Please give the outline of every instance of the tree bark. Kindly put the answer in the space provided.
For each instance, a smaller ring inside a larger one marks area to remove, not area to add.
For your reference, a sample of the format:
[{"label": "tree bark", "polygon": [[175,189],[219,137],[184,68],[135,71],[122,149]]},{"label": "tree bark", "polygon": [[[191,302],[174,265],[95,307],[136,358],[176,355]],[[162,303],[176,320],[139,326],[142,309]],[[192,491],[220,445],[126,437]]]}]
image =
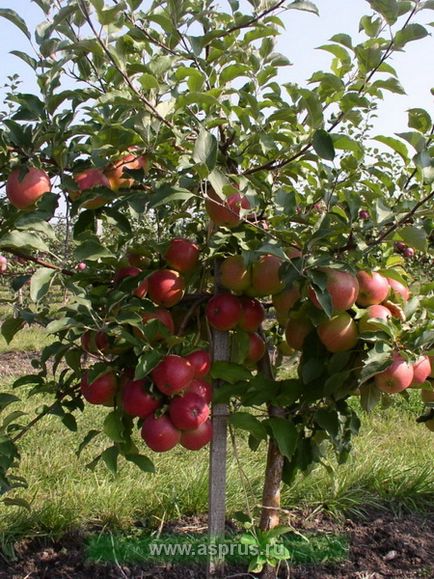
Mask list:
[{"label": "tree bark", "polygon": [[[280,511],[281,503],[280,496],[284,459],[273,439],[269,440],[262,500],[262,508],[259,526],[262,531],[266,531],[274,528],[278,526],[280,522]],[[263,375],[269,379],[274,379],[274,374],[269,354],[267,349],[266,354],[259,364],[259,370]],[[276,570],[270,565],[266,565],[261,574],[261,579],[272,579],[276,577]],[[284,409],[276,406],[270,405],[267,410],[270,416],[284,417],[285,413]]]}]

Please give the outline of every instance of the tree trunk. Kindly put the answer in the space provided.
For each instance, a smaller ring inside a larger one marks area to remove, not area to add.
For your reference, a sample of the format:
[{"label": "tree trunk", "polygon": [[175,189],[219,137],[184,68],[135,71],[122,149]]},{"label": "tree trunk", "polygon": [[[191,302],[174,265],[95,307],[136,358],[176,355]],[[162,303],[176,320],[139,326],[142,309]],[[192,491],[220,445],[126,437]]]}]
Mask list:
[{"label": "tree trunk", "polygon": [[[259,527],[263,532],[274,528],[280,524],[280,509],[281,505],[280,496],[284,459],[273,439],[269,440],[264,484],[262,500],[262,508]],[[259,364],[259,371],[265,375],[268,379],[274,379],[274,374],[269,354],[267,350],[266,354]],[[266,565],[261,574],[261,579],[272,579],[276,577],[276,571],[272,566]],[[285,413],[283,408],[270,405],[268,411],[270,416],[284,417]]]}]

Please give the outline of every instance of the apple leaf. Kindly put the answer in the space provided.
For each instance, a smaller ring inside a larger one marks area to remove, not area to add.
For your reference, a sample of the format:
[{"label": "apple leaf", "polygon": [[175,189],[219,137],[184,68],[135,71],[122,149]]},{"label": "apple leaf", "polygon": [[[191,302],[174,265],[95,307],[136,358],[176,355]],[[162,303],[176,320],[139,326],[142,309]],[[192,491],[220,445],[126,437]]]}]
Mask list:
[{"label": "apple leaf", "polygon": [[373,383],[363,384],[360,388],[361,395],[360,402],[363,409],[367,412],[371,412],[373,409],[379,402],[381,398],[381,393]]},{"label": "apple leaf", "polygon": [[267,432],[264,424],[252,415],[246,412],[238,412],[231,415],[229,419],[230,424],[235,427],[249,432],[257,439],[262,440],[267,437]]},{"label": "apple leaf", "polygon": [[33,302],[37,302],[41,300],[48,293],[52,279],[57,270],[49,268],[40,268],[32,275],[30,283],[30,296]]},{"label": "apple leaf", "polygon": [[322,158],[326,160],[333,161],[336,155],[334,146],[333,141],[330,135],[325,129],[319,129],[315,131],[312,141],[312,145],[316,153]]},{"label": "apple leaf", "polygon": [[217,161],[218,146],[216,137],[207,131],[203,129],[200,132],[195,145],[193,156],[194,162],[200,163],[206,166],[210,173],[215,168]]},{"label": "apple leaf", "polygon": [[26,24],[24,20],[13,10],[6,8],[0,8],[0,16],[8,20],[21,30],[26,36],[30,41],[31,36]]},{"label": "apple leaf", "polygon": [[1,333],[8,345],[11,342],[16,333],[22,329],[24,325],[24,321],[21,318],[7,317],[1,326]]},{"label": "apple leaf", "polygon": [[294,453],[296,449],[298,437],[297,429],[293,423],[282,417],[271,417],[268,421],[269,425],[270,425],[273,437],[276,441],[280,452],[286,458],[290,459]]},{"label": "apple leaf", "polygon": [[147,457],[143,455],[137,454],[126,454],[125,456],[126,460],[131,462],[135,464],[144,472],[155,473],[155,467],[151,460]]},{"label": "apple leaf", "polygon": [[116,446],[112,446],[103,451],[101,457],[104,462],[109,470],[111,471],[114,476],[117,472],[117,460],[119,455],[119,451]]}]

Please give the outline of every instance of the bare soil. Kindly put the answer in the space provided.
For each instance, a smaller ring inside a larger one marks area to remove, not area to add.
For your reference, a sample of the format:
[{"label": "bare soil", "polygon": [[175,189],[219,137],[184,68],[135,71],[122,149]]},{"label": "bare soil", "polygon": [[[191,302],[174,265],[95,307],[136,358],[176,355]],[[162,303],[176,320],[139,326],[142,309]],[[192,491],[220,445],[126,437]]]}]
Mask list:
[{"label": "bare soil", "polygon": [[[372,514],[366,519],[360,521],[348,520],[339,524],[320,515],[314,518],[297,517],[293,524],[302,531],[309,530],[327,533],[346,533],[350,543],[349,559],[333,565],[295,566],[290,571],[282,569],[279,577],[298,579],[393,579],[434,578],[434,513],[425,516],[413,514],[401,517],[395,517],[389,514]],[[37,539],[19,542],[15,547],[16,561],[0,560],[0,579],[47,578],[70,579],[108,578],[199,579],[205,578],[204,570],[200,567],[162,566],[130,566],[101,563],[86,560],[85,545],[85,534],[70,534],[57,541]],[[226,577],[255,577],[247,574],[246,570],[238,567],[227,570]],[[203,527],[204,520],[192,519],[189,530],[196,525]],[[185,526],[185,520],[179,526],[179,533]],[[176,525],[171,524],[170,531],[176,530]]]}]

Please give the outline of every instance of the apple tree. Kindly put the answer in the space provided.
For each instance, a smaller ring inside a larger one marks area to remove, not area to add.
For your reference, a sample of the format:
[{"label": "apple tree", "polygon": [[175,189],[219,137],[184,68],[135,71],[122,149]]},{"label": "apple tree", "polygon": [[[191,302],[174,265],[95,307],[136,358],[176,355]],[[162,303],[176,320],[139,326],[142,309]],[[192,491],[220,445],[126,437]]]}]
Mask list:
[{"label": "apple tree", "polygon": [[[209,526],[211,539],[223,533],[227,426],[247,432],[251,450],[268,450],[258,540],[268,542],[278,533],[281,483],[290,484],[299,472],[307,474],[334,450],[339,463],[346,461],[361,423],[350,398],[358,395],[365,410],[418,386],[428,409],[419,420],[432,429],[434,421],[433,392],[429,380],[434,339],[432,266],[433,126],[429,112],[417,107],[408,111],[408,128],[394,136],[373,135],[371,120],[385,92],[404,93],[389,57],[429,33],[424,24],[434,6],[432,1],[369,0],[357,43],[347,34],[336,34],[320,49],[330,54],[330,70],[315,72],[304,86],[281,80],[290,60],[275,48],[283,27],[282,15],[297,10],[318,14],[315,3],[298,0],[229,0],[219,7],[213,0],[56,0],[34,0],[45,16],[32,35],[23,19],[14,11],[3,8],[0,13],[32,41],[33,53],[13,52],[33,70],[40,94],[22,93],[16,85],[9,90],[0,126],[0,164],[6,195],[1,201],[0,250],[31,262],[37,269],[18,283],[29,283],[34,306],[21,308],[3,322],[2,335],[9,341],[26,324],[43,324],[54,342],[43,350],[35,373],[16,380],[14,393],[0,394],[2,408],[16,402],[20,387],[52,397],[27,424],[21,413],[11,412],[2,418],[1,481],[8,503],[20,501],[16,489],[25,483],[16,472],[21,437],[46,414],[55,414],[70,430],[77,430],[76,414],[88,404],[101,405],[100,423],[83,437],[80,450],[98,436],[107,437],[107,448],[90,465],[102,461],[115,473],[121,456],[148,473],[155,469],[146,449],[162,453],[180,444],[193,452],[211,441]],[[55,219],[63,213],[73,253],[52,250]],[[53,283],[62,284],[70,299],[54,316],[43,302]],[[279,559],[260,554],[250,567],[272,577]],[[222,561],[211,562],[210,575],[222,573]]]}]

